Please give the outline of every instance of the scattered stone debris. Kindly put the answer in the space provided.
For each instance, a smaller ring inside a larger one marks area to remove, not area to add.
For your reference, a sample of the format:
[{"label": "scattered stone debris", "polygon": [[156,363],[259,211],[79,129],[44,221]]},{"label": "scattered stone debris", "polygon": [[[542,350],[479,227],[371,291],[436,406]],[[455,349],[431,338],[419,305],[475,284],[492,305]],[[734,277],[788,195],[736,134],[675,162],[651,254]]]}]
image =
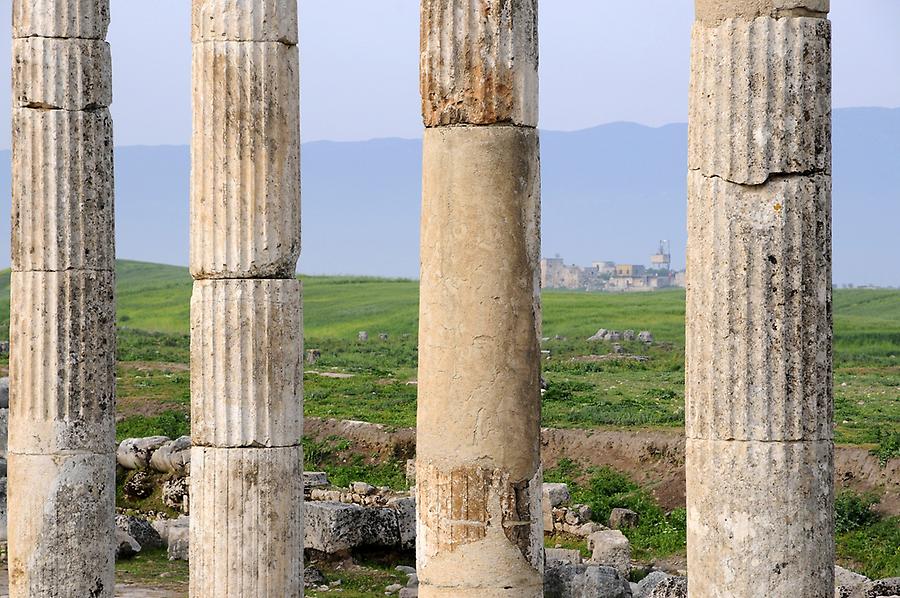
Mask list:
[{"label": "scattered stone debris", "polygon": [[670,576],[662,580],[653,587],[643,598],[687,598],[687,578],[683,577]]},{"label": "scattered stone debris", "polygon": [[369,340],[369,336],[367,331],[360,331],[358,334],[358,341],[362,342],[366,342]]},{"label": "scattered stone debris", "polygon": [[141,551],[141,545],[133,538],[129,534],[116,527],[115,534],[115,541],[116,543],[115,556],[116,561],[130,559]]},{"label": "scattered stone debris", "polygon": [[611,511],[609,521],[609,527],[616,530],[636,527],[639,523],[639,515],[635,511],[624,508],[613,508]]},{"label": "scattered stone debris", "polygon": [[389,336],[388,333],[379,333],[379,339],[384,342],[389,340]]},{"label": "scattered stone debris", "polygon": [[321,357],[321,351],[318,349],[307,349],[305,355],[305,360],[307,364],[313,365],[317,363]]}]

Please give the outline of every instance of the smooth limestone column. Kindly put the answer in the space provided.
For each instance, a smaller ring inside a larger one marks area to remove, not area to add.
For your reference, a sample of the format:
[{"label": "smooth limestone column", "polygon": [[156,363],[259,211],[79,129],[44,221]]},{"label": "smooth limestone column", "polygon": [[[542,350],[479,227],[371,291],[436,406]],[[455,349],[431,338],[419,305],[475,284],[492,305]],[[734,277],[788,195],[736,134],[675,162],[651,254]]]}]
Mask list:
[{"label": "smooth limestone column", "polygon": [[478,0],[422,0],[421,81],[425,126],[424,146],[417,436],[417,565],[420,597],[536,597],[542,595],[543,539],[541,508],[539,350],[537,331],[540,315],[538,288],[539,236],[539,157],[537,125],[537,0],[511,0],[489,3]]},{"label": "smooth limestone column", "polygon": [[109,22],[108,0],[13,0],[13,168],[9,462],[9,589],[11,598],[113,597],[115,358],[115,340],[112,125],[108,109],[111,102],[111,63],[109,46],[104,40]]},{"label": "smooth limestone column", "polygon": [[689,591],[691,598],[755,598],[761,596],[833,597],[834,585],[831,307],[831,47],[827,0],[698,0],[693,46],[689,143],[689,210],[687,334],[687,467]]},{"label": "smooth limestone column", "polygon": [[191,206],[191,271],[195,280],[191,308],[192,473],[191,490],[190,595],[195,598],[293,598],[303,595],[302,392],[301,356],[302,352],[301,286],[294,274],[300,250],[299,77],[296,0],[193,0],[193,115]]}]

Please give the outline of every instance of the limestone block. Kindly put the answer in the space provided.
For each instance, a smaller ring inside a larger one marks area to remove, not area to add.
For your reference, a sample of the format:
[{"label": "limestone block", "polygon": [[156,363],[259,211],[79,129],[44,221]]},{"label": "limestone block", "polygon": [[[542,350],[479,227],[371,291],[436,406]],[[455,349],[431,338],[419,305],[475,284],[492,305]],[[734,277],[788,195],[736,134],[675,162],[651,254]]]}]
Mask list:
[{"label": "limestone block", "polygon": [[12,0],[12,8],[13,38],[35,37],[62,38],[105,39],[110,19],[109,0]]},{"label": "limestone block", "polygon": [[462,124],[478,125],[504,123],[536,127],[538,118],[538,53],[537,0],[507,0],[503,2],[485,2],[481,0],[422,0],[420,84],[425,125],[429,127]]},{"label": "limestone block", "polygon": [[142,517],[130,515],[116,515],[115,522],[117,529],[125,533],[136,541],[141,549],[147,550],[161,548],[165,545],[161,536],[148,520]]},{"label": "limestone block", "polygon": [[417,468],[416,502],[417,506],[417,570],[420,582],[420,593],[424,596],[456,595],[461,596],[513,596],[501,590],[515,588],[521,596],[540,596],[544,551],[540,500],[542,474],[539,468],[532,480],[514,480],[506,470],[488,469],[474,465],[461,465],[445,469],[445,465],[423,460],[420,453]]},{"label": "limestone block", "polygon": [[78,111],[13,108],[12,188],[12,270],[66,270],[75,269],[114,270],[113,147],[112,123],[108,109]]},{"label": "limestone block", "polygon": [[416,504],[414,498],[397,498],[391,499],[388,503],[388,507],[393,509],[397,512],[399,538],[401,548],[406,549],[411,549],[415,547],[416,531]]},{"label": "limestone block", "polygon": [[168,561],[178,560],[187,561],[190,559],[190,533],[189,528],[173,526],[169,531],[167,549]]},{"label": "limestone block", "polygon": [[301,447],[237,449],[210,448],[194,446],[192,452],[190,539],[191,595],[208,597],[245,596],[276,598],[301,595],[303,566],[303,528],[302,451]]},{"label": "limestone block", "polygon": [[296,47],[274,43],[209,42],[194,45],[193,56],[194,81],[191,198],[191,273],[196,278],[289,278],[294,276],[300,249],[299,76],[298,52]]},{"label": "limestone block", "polygon": [[545,483],[542,485],[543,507],[545,510],[549,508],[556,508],[568,504],[570,500],[570,493],[567,484],[561,483]]},{"label": "limestone block", "polygon": [[686,447],[687,497],[688,564],[688,571],[703,571],[703,575],[692,575],[689,582],[691,595],[707,598],[723,598],[737,596],[802,596],[810,598],[832,598],[834,593],[833,446],[831,442],[783,442],[719,441],[688,439]]},{"label": "limestone block", "polygon": [[644,598],[688,598],[688,580],[684,577],[673,576],[662,580],[651,589],[647,593]]},{"label": "limestone block", "polygon": [[126,532],[117,527],[114,531],[115,550],[114,557],[116,561],[125,560],[132,558],[137,554],[141,552],[141,546],[137,541]]},{"label": "limestone block", "polygon": [[224,447],[294,446],[302,436],[302,319],[300,299],[301,289],[299,280],[292,278],[271,280],[203,280],[195,282],[191,306],[191,352],[192,440],[197,445]]},{"label": "limestone block", "polygon": [[192,38],[194,42],[209,41],[254,41],[279,42],[296,46],[298,39],[297,0],[194,0],[192,6]]},{"label": "limestone block", "polygon": [[656,570],[651,572],[642,579],[637,585],[637,592],[633,592],[640,598],[644,598],[662,582],[671,577],[668,573]]},{"label": "limestone block", "polygon": [[626,580],[630,573],[631,567],[631,544],[620,530],[605,530],[591,534],[588,538],[588,548],[592,551],[591,562],[615,568]]},{"label": "limestone block", "polygon": [[313,501],[305,505],[304,522],[305,548],[331,554],[354,548],[362,544],[363,525],[365,520],[365,509],[359,505],[328,501]]},{"label": "limestone block", "polygon": [[17,541],[9,543],[9,587],[11,596],[75,598],[92,597],[113,598],[115,466],[113,454],[27,455],[11,453],[9,465],[9,536]]},{"label": "limestone block", "polygon": [[13,272],[11,276],[11,308],[10,339],[14,350],[10,357],[10,420],[9,451],[29,454],[52,453],[63,451],[115,452],[115,358],[116,352],[114,286],[114,272],[67,271],[63,272]]},{"label": "limestone block", "polygon": [[558,561],[555,565],[548,567],[545,573],[543,593],[543,598],[631,598],[632,594],[628,581],[615,568],[597,565],[562,563]]},{"label": "limestone block", "polygon": [[816,18],[777,18],[761,17],[753,20],[729,19],[717,26],[696,23],[693,30],[689,130],[689,167],[708,176],[717,176],[739,184],[761,184],[773,175],[793,173],[829,173],[831,166],[831,30],[829,20]]},{"label": "limestone block", "polygon": [[303,471],[303,481],[304,489],[308,490],[312,488],[321,487],[325,487],[329,485],[328,477],[326,472],[311,472]]},{"label": "limestone block", "polygon": [[559,562],[565,562],[573,564],[580,564],[582,560],[581,552],[577,549],[569,549],[547,548],[545,550],[545,563],[548,568]]},{"label": "limestone block", "polygon": [[111,57],[109,44],[100,40],[29,37],[13,39],[13,105],[19,107],[49,109],[84,110],[110,106],[112,100],[111,69]]},{"label": "limestone block", "polygon": [[8,434],[9,412],[9,408],[0,408],[0,459],[6,460],[8,451],[7,449],[8,445]]},{"label": "limestone block", "polygon": [[540,351],[536,321],[541,313],[534,300],[534,273],[539,271],[539,165],[537,132],[529,128],[500,126],[496,127],[446,127],[425,130],[424,140],[419,369],[418,382],[419,396],[417,450],[420,461],[450,455],[462,463],[488,460],[507,470],[511,480],[526,481],[533,477],[539,464],[540,408]]},{"label": "limestone block", "polygon": [[831,268],[831,178],[825,175],[781,177],[763,186],[741,186],[693,172],[689,176],[689,237],[687,253],[688,277],[686,383],[686,435],[692,438],[756,440],[827,440],[832,438]]},{"label": "limestone block", "polygon": [[796,16],[807,16],[825,18],[830,9],[830,0],[695,0],[696,12],[696,19],[707,22],[719,22],[725,19],[734,18],[751,19],[761,16],[777,17]]}]

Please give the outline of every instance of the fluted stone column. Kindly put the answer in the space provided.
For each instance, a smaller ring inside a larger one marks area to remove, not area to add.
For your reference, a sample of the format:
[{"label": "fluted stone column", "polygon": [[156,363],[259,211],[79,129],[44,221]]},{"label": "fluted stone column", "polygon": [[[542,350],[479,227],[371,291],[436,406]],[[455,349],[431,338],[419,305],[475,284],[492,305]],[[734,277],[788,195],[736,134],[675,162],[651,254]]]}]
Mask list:
[{"label": "fluted stone column", "polygon": [[691,598],[753,598],[761,596],[833,597],[834,587],[831,301],[831,50],[827,0],[696,0],[697,20],[694,27],[689,138],[689,208],[686,407],[689,589]]},{"label": "fluted stone column", "polygon": [[108,0],[13,0],[12,258],[9,453],[9,588],[11,598],[113,597],[114,482],[115,340],[112,124],[108,109],[111,102],[111,51],[104,40],[109,22]]},{"label": "fluted stone column", "polygon": [[192,475],[191,490],[190,595],[195,598],[279,598],[303,596],[302,468],[302,376],[301,372],[302,338],[301,287],[294,274],[300,250],[299,79],[296,0],[193,0],[193,116],[191,203],[191,271],[195,280],[191,308]]},{"label": "fluted stone column", "polygon": [[420,597],[536,597],[542,595],[543,539],[541,508],[539,352],[539,155],[537,126],[537,1],[422,0],[421,85],[425,126],[424,146],[417,436],[417,563]]}]

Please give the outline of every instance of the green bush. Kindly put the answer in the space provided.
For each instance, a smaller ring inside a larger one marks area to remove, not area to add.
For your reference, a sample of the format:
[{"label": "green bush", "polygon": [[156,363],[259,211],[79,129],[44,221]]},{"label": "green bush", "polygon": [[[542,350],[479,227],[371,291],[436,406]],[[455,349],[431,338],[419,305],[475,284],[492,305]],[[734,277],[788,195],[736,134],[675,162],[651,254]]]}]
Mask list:
[{"label": "green bush", "polygon": [[883,468],[891,459],[900,458],[900,432],[887,432],[879,428],[876,431],[876,437],[878,444],[871,452],[874,456],[878,457],[880,463]]},{"label": "green bush", "polygon": [[880,501],[878,497],[872,494],[860,495],[852,491],[843,491],[838,494],[835,500],[835,528],[838,533],[848,532],[874,524],[879,520],[878,514],[871,508]]}]

